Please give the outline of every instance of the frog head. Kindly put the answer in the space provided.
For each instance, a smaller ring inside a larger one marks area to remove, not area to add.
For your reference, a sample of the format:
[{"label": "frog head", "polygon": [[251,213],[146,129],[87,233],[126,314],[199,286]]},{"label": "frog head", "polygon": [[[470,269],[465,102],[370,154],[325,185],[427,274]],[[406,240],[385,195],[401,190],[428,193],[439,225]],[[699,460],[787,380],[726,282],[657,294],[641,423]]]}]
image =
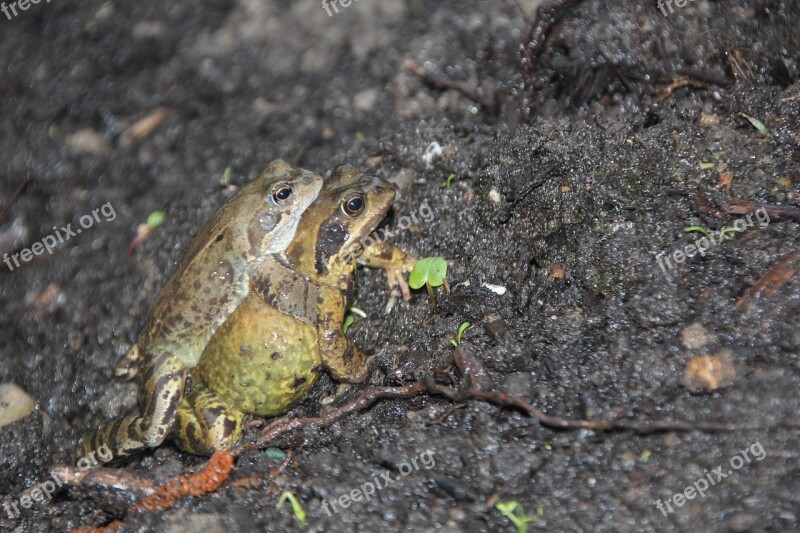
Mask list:
[{"label": "frog head", "polygon": [[293,241],[287,248],[285,256],[295,271],[317,281],[330,277],[335,278],[349,276],[356,267],[352,252],[360,245],[359,241],[369,235],[387,214],[395,198],[396,190],[392,184],[380,178],[363,176],[351,165],[342,165],[333,171],[315,202],[303,213]]},{"label": "frog head", "polygon": [[247,209],[238,209],[239,213],[249,213],[248,220],[241,221],[246,223],[246,233],[250,251],[249,255],[256,258],[282,251],[287,247],[294,237],[301,215],[317,197],[323,185],[322,177],[312,172],[292,167],[282,160],[275,160],[268,165],[257,179],[243,187],[239,194],[240,201],[250,204]]}]

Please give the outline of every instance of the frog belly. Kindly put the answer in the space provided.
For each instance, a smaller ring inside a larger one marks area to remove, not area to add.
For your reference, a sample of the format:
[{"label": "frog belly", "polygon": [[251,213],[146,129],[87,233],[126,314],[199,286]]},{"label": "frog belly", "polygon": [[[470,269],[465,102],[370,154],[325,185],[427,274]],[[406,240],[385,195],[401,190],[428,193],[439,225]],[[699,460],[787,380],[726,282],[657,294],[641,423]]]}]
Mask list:
[{"label": "frog belly", "polygon": [[216,332],[203,353],[193,375],[199,377],[199,386],[207,386],[223,400],[243,411],[261,416],[276,416],[286,411],[292,403],[305,395],[316,381],[322,368],[315,327],[279,312],[252,292]]}]

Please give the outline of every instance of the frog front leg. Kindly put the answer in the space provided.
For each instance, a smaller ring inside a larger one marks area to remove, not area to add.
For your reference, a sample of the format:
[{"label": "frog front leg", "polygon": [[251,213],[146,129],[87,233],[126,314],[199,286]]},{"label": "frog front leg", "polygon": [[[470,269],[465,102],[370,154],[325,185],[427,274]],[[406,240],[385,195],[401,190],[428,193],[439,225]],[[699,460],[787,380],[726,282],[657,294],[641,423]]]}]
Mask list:
[{"label": "frog front leg", "polygon": [[347,309],[346,295],[339,289],[330,287],[320,287],[318,297],[318,318],[317,325],[319,350],[323,364],[335,379],[350,383],[361,383],[368,377],[367,368],[367,355],[342,333],[342,325]]},{"label": "frog front leg", "polygon": [[213,392],[203,387],[198,387],[184,396],[177,410],[175,418],[176,422],[172,437],[178,447],[183,450],[196,455],[211,455],[216,451],[229,449],[240,439],[242,428],[243,412],[226,403]]},{"label": "frog front leg", "polygon": [[144,410],[142,416],[128,417],[113,420],[83,442],[80,453],[85,456],[104,445],[111,449],[114,458],[124,457],[151,447],[157,447],[163,442],[172,426],[176,410],[181,400],[188,370],[184,364],[175,356],[169,353],[165,353],[153,358],[152,363],[145,363],[141,377],[145,399]]},{"label": "frog front leg", "polygon": [[405,273],[411,272],[417,260],[416,258],[407,254],[397,247],[383,241],[366,247],[358,258],[358,263],[371,268],[383,269],[386,272],[389,288],[399,287],[404,300],[408,301],[410,298],[410,292],[409,287],[404,277]]}]

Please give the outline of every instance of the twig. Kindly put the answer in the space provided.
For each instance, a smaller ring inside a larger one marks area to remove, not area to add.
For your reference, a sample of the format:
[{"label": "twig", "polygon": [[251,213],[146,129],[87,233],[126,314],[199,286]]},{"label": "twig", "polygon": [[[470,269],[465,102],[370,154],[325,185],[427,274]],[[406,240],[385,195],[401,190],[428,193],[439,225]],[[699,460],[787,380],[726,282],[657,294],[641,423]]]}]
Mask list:
[{"label": "twig", "polygon": [[764,209],[770,218],[782,219],[783,218],[790,218],[800,222],[800,209],[789,207],[764,204],[738,199],[732,199],[726,211],[727,214],[733,214],[740,215],[754,212],[760,209]]},{"label": "twig", "polygon": [[490,99],[480,96],[477,89],[463,82],[434,76],[431,72],[412,60],[405,60],[404,67],[418,75],[425,83],[438,90],[454,90],[461,94],[468,99],[478,104],[485,110],[496,115],[497,107]]},{"label": "twig", "polygon": [[736,302],[735,307],[738,308],[752,300],[763,292],[769,296],[773,295],[779,288],[797,274],[800,269],[800,251],[794,251],[775,265],[769,272],[756,282],[754,286],[746,290],[742,296]]},{"label": "twig", "polygon": [[24,193],[28,186],[33,180],[30,176],[30,169],[29,167],[28,174],[25,179],[17,188],[11,199],[9,201],[7,205],[0,214],[0,220],[3,220],[7,215],[11,209],[16,200]]}]

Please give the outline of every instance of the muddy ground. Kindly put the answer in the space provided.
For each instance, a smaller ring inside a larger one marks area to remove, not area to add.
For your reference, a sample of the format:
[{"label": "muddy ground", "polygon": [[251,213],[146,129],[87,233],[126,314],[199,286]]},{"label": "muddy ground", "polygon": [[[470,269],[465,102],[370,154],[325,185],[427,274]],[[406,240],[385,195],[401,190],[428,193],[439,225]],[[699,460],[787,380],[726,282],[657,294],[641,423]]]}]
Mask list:
[{"label": "muddy ground", "polygon": [[[440,289],[435,309],[424,290],[384,311],[390,299],[382,272],[359,270],[356,301],[367,314],[347,334],[375,357],[372,384],[400,385],[430,375],[453,357],[449,341],[462,321],[472,322],[462,341],[486,367],[493,388],[525,399],[549,414],[578,418],[727,423],[732,431],[549,430],[518,411],[476,402],[456,406],[435,396],[385,402],[323,430],[306,432],[283,443],[288,459],[255,451],[240,457],[230,480],[215,494],[182,500],[169,511],[130,516],[122,531],[300,531],[289,507],[275,509],[279,494],[291,490],[307,512],[308,531],[515,531],[493,504],[516,501],[533,520],[528,529],[587,531],[800,530],[800,472],[795,417],[800,407],[800,289],[797,212],[779,210],[699,254],[661,268],[659,262],[703,236],[683,229],[693,225],[715,232],[744,216],[725,212],[736,201],[797,208],[800,203],[800,3],[768,0],[733,3],[698,0],[662,10],[654,2],[582,1],[546,27],[544,45],[520,61],[519,42],[527,43],[538,1],[361,0],[329,16],[317,0],[249,0],[104,2],[40,2],[10,19],[0,14],[0,254],[18,252],[109,202],[115,213],[12,271],[0,263],[2,306],[0,382],[20,385],[37,403],[31,415],[0,430],[0,494],[10,503],[49,478],[52,464],[71,464],[80,436],[137,406],[135,386],[112,377],[115,361],[131,346],[182,242],[232,193],[219,182],[228,167],[232,185],[242,185],[275,157],[322,173],[345,161],[393,180],[401,189],[389,225],[427,202],[434,216],[392,240],[413,254],[448,258],[450,295]],[[46,531],[100,525],[120,517],[136,495],[104,486],[63,489],[12,518],[0,512],[3,530]],[[167,445],[122,466],[159,484],[190,470],[202,461]],[[323,506],[387,471],[394,477],[416,458],[418,468],[374,496],[327,516]],[[725,375],[714,391],[689,391],[683,379],[688,362],[698,355],[715,356]],[[337,386],[326,376],[290,417],[323,413]],[[167,212],[166,222],[128,254],[139,225],[156,209]],[[163,107],[163,122],[137,139],[129,127]],[[709,475],[716,483],[679,506],[674,495]],[[442,86],[441,80],[460,82],[459,90]],[[762,133],[743,114],[763,122]],[[672,513],[656,505],[670,500]]]}]

